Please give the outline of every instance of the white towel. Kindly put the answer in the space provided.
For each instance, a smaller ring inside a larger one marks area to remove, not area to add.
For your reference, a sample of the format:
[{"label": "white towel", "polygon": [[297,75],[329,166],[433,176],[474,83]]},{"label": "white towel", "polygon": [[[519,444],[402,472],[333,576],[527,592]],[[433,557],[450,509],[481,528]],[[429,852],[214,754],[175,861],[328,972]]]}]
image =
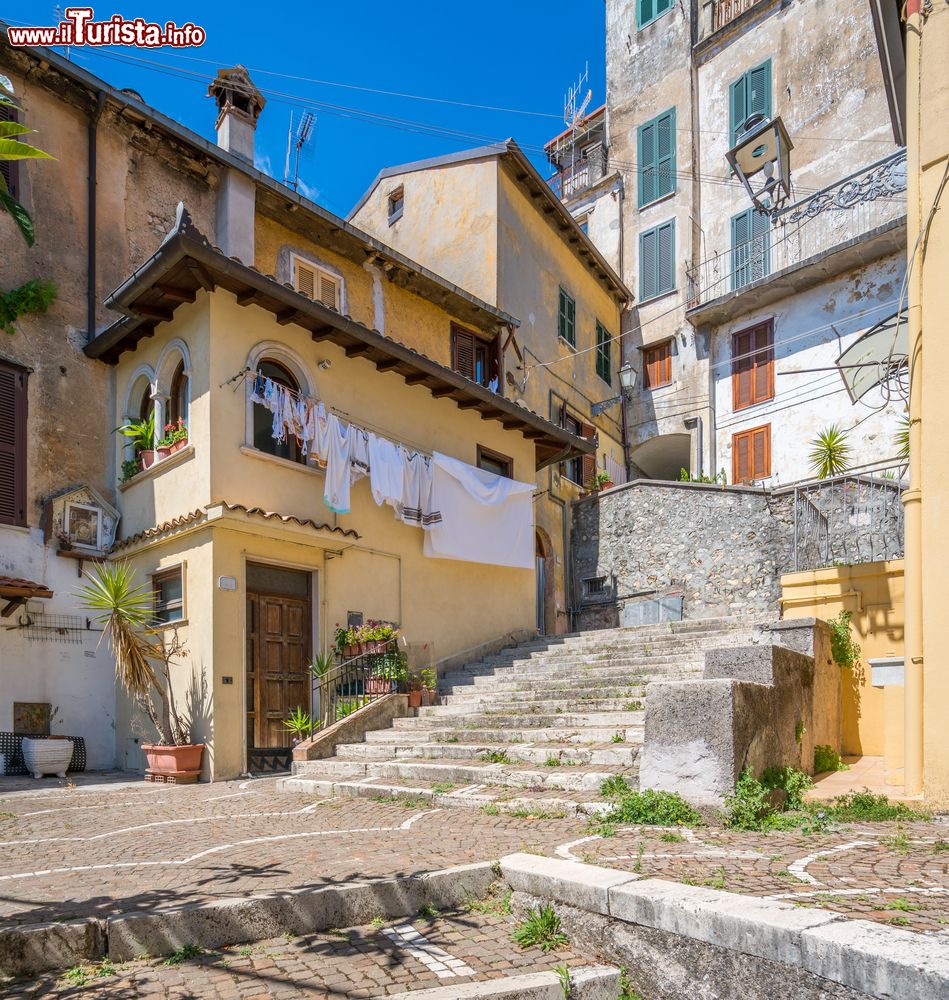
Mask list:
[{"label": "white towel", "polygon": [[368,475],[370,470],[370,462],[368,432],[354,425],[350,425],[350,436],[352,440],[350,456],[351,468],[350,478],[352,483]]},{"label": "white towel", "polygon": [[350,514],[350,456],[353,435],[350,426],[339,421],[335,414],[330,414],[327,418],[326,438],[327,442],[326,458],[327,464],[325,479],[324,500],[327,506],[338,514]]},{"label": "white towel", "polygon": [[425,536],[424,551],[426,556],[533,570],[535,565],[533,532],[532,495],[535,485],[498,476],[436,452],[432,460],[433,477],[431,503],[440,513],[440,523],[434,524]]},{"label": "white towel", "polygon": [[370,432],[368,438],[370,481],[373,498],[378,506],[387,503],[396,508],[401,501],[404,475],[404,466],[402,452],[393,442]]},{"label": "white towel", "polygon": [[432,490],[433,480],[432,463],[420,454],[402,449],[403,467],[403,481],[401,498],[396,508],[396,516],[405,523],[428,530],[441,520],[441,515],[434,503]]}]

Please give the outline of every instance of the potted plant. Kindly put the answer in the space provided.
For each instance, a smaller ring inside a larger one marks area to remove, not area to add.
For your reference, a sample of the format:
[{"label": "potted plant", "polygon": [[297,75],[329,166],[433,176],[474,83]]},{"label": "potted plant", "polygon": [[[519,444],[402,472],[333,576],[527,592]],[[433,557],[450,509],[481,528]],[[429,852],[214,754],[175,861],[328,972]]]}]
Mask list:
[{"label": "potted plant", "polygon": [[[48,734],[26,737],[21,741],[21,751],[27,770],[37,779],[46,774],[53,774],[64,779],[74,752],[74,742],[63,736],[52,735]],[[62,720],[58,716],[58,707],[52,707],[49,712],[48,720],[35,717],[37,733]]]},{"label": "potted plant", "polygon": [[153,594],[148,586],[137,584],[134,571],[127,562],[95,563],[85,574],[86,582],[77,593],[78,601],[108,638],[115,664],[117,678],[139,708],[151,722],[158,735],[158,742],[141,744],[148,763],[146,774],[147,780],[173,780],[180,783],[195,782],[200,774],[204,744],[192,742],[186,724],[178,713],[171,676],[171,663],[187,653],[175,630],[169,638],[153,627]]},{"label": "potted plant", "polygon": [[188,430],[183,419],[179,417],[177,423],[167,423],[164,427],[164,435],[156,444],[159,460],[163,459],[187,446],[188,442]]},{"label": "potted plant", "polygon": [[315,730],[319,728],[320,723],[312,720],[309,714],[299,706],[284,721],[283,726],[291,736],[291,743],[293,747],[310,738]]},{"label": "potted plant", "polygon": [[437,675],[435,671],[431,669],[424,669],[420,671],[420,677],[423,685],[422,696],[422,705],[425,706],[437,704]]},{"label": "potted plant", "polygon": [[131,419],[116,430],[131,440],[136,456],[140,459],[142,469],[148,469],[155,461],[154,442],[155,437],[154,414],[153,409],[145,420]]},{"label": "potted plant", "polygon": [[63,529],[55,534],[59,545],[59,551],[71,551],[73,547],[73,540],[71,535]]},{"label": "potted plant", "polygon": [[338,654],[341,659],[349,659],[359,655],[358,642],[358,629],[354,627],[343,627],[337,622],[334,637],[335,646]]},{"label": "potted plant", "polygon": [[407,695],[409,708],[417,708],[421,706],[423,685],[421,677],[418,672],[413,672],[407,676]]},{"label": "potted plant", "polygon": [[605,489],[613,488],[614,484],[610,479],[609,474],[604,470],[597,470],[585,485],[585,489],[590,493],[595,493]]}]

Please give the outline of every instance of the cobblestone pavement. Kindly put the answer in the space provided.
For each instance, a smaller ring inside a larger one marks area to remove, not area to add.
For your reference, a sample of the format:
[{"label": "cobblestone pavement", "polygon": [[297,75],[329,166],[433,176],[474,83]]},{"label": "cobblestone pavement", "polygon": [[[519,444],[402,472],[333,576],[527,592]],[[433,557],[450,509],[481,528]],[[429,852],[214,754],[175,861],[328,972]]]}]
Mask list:
[{"label": "cobblestone pavement", "polygon": [[719,829],[663,830],[656,828],[620,829],[612,837],[588,836],[556,849],[557,856],[632,871],[647,877],[666,879],[751,895],[791,901],[799,906],[822,907],[856,918],[872,920],[949,937],[949,823],[943,822],[851,823],[833,832],[807,835],[795,832],[742,833]]},{"label": "cobblestone pavement", "polygon": [[621,828],[612,838],[594,835],[583,820],[488,815],[480,811],[440,810],[416,800],[318,799],[303,795],[276,794],[273,779],[182,787],[145,785],[141,782],[102,784],[87,776],[78,787],[64,788],[56,781],[0,780],[0,924],[74,919],[80,916],[139,911],[239,895],[430,871],[525,850],[633,870],[643,874],[793,901],[927,932],[946,934],[949,927],[949,821],[851,824],[824,833],[737,833],[714,828],[672,831]]},{"label": "cobblestone pavement", "polygon": [[[514,918],[499,914],[463,912],[412,921],[411,932],[402,921],[298,937],[281,938],[185,958],[178,965],[159,960],[131,962],[115,967],[103,962],[13,985],[7,995],[28,998],[76,995],[118,998],[156,997],[231,1000],[258,998],[325,998],[335,1000],[377,997],[408,991],[549,970],[562,963],[574,966],[585,964],[565,947],[544,954],[537,946],[522,951],[511,940]],[[413,932],[421,937],[413,937],[410,951],[403,942]]]}]

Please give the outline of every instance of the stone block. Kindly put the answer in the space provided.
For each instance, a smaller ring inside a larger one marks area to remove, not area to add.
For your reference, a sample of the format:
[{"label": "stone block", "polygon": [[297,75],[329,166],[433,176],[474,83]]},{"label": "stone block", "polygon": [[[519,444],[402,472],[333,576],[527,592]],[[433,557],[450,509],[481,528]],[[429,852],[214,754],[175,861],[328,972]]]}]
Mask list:
[{"label": "stone block", "polygon": [[861,920],[846,920],[805,931],[801,938],[802,967],[826,979],[844,984],[854,990],[882,1000],[932,1000],[949,997],[949,943],[941,939]]},{"label": "stone block", "polygon": [[33,975],[50,970],[70,967],[84,961],[96,961],[105,955],[105,922],[94,918],[90,918],[83,921],[25,926],[13,926],[0,930],[0,972],[10,976]]},{"label": "stone block", "polygon": [[[564,994],[560,979],[554,972],[541,972],[478,982],[460,982],[455,985],[407,992],[400,994],[385,994],[385,1000],[486,1000],[563,1000]],[[570,971],[571,997],[575,1000],[615,1000],[619,990],[620,974],[615,968],[604,966],[588,966],[575,968]],[[375,1000],[384,1000],[381,994]]]},{"label": "stone block", "polygon": [[588,911],[604,914],[609,912],[609,892],[612,888],[638,879],[634,874],[571,861],[520,853],[504,857],[500,863],[503,876],[513,890],[532,896],[576,906]]}]

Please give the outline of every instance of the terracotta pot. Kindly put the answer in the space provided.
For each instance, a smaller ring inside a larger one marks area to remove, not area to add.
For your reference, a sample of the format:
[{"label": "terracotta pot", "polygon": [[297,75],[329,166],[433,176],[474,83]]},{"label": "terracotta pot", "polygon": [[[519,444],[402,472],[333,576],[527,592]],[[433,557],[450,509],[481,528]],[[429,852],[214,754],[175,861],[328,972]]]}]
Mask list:
[{"label": "terracotta pot", "polygon": [[172,454],[184,449],[189,443],[187,438],[178,441],[171,445],[169,449],[169,453]]},{"label": "terracotta pot", "polygon": [[422,698],[422,690],[416,690],[407,692],[408,704],[408,708],[417,708],[421,706]]},{"label": "terracotta pot", "polygon": [[353,658],[357,655],[357,646],[353,645],[348,645],[343,647],[341,656],[345,659],[349,659]]},{"label": "terracotta pot", "polygon": [[166,746],[162,745],[142,744],[142,749],[146,756],[148,773],[155,774],[198,777],[200,771],[204,744]]},{"label": "terracotta pot", "polygon": [[161,461],[168,457],[173,452],[173,446],[158,446],[156,450],[157,452],[157,461]]},{"label": "terracotta pot", "polygon": [[156,458],[156,454],[154,450],[149,449],[147,450],[142,450],[139,454],[143,470],[150,468],[155,462]]},{"label": "terracotta pot", "polygon": [[615,484],[609,480],[601,485],[601,490],[605,490],[614,488]]},{"label": "terracotta pot", "polygon": [[376,677],[368,677],[365,682],[365,690],[366,694],[371,694],[375,695],[388,693],[391,689],[391,682],[387,679]]}]

